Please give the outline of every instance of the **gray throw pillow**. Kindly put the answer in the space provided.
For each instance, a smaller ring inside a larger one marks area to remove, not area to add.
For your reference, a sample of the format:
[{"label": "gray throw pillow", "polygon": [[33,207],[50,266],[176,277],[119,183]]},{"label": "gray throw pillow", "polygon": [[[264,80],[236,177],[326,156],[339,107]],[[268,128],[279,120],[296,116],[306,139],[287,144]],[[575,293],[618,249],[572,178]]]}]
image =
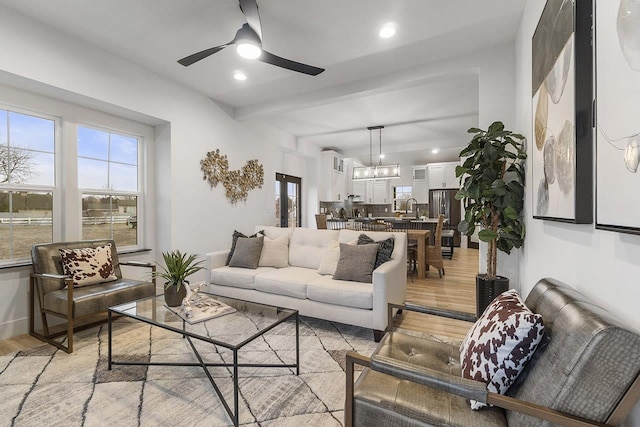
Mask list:
[{"label": "gray throw pillow", "polygon": [[340,256],[333,279],[368,283],[372,283],[372,274],[374,267],[378,249],[378,244],[356,245],[352,245],[340,243]]},{"label": "gray throw pillow", "polygon": [[264,235],[264,230],[261,230],[254,234],[250,236],[246,236],[246,235],[236,230],[234,230],[234,232],[232,236],[232,242],[229,254],[226,261],[226,265],[229,265],[231,259],[235,250],[238,238],[242,237],[243,238],[254,238],[260,235]]},{"label": "gray throw pillow", "polygon": [[361,245],[377,243],[378,245],[378,250],[374,270],[378,268],[382,264],[390,260],[393,252],[394,246],[394,237],[390,237],[384,240],[378,241],[377,242],[367,235],[363,233],[358,238],[357,244]]},{"label": "gray throw pillow", "polygon": [[238,267],[252,269],[257,269],[264,241],[264,236],[259,236],[254,238],[239,237],[237,240],[235,250],[229,263],[229,267]]}]

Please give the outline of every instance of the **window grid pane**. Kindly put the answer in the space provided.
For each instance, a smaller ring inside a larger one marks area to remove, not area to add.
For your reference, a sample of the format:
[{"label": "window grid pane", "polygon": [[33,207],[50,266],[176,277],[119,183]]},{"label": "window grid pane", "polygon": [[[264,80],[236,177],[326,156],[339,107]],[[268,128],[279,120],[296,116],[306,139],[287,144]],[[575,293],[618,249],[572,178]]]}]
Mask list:
[{"label": "window grid pane", "polygon": [[118,247],[131,246],[137,245],[137,212],[138,200],[137,196],[113,195],[115,196],[91,194],[83,194],[82,201],[82,237],[84,240],[101,239],[113,239]]},{"label": "window grid pane", "polygon": [[47,243],[53,241],[53,192],[24,192],[0,191],[0,259],[5,261],[30,257],[30,251],[32,246],[37,243]]},{"label": "window grid pane", "polygon": [[105,190],[128,191],[137,192],[139,187],[137,178],[138,174],[138,139],[124,135],[78,126],[78,183],[80,188],[86,189]]}]

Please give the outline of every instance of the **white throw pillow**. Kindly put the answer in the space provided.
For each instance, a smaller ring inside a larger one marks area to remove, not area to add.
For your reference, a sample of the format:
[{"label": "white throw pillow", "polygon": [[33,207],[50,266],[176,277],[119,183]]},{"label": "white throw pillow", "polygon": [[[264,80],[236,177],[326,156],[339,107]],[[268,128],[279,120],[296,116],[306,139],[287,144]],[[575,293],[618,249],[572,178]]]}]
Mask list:
[{"label": "white throw pillow", "polygon": [[319,267],[318,273],[322,275],[329,275],[334,276],[336,268],[339,261],[340,255],[339,245],[338,241],[333,241],[327,249],[324,254]]},{"label": "white throw pillow", "polygon": [[286,235],[275,239],[271,239],[265,236],[261,254],[258,266],[261,267],[270,267],[283,268],[289,266],[289,239]]}]

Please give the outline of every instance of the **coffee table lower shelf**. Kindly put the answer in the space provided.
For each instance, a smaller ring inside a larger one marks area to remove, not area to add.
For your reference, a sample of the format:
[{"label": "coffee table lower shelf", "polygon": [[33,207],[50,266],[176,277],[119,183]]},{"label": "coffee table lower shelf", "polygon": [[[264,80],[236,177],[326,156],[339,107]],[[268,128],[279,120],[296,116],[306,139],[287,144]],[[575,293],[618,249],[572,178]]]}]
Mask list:
[{"label": "coffee table lower shelf", "polygon": [[[238,372],[239,368],[254,368],[258,367],[271,368],[295,368],[296,375],[300,374],[299,345],[299,316],[297,310],[288,310],[290,313],[284,317],[276,320],[266,328],[259,330],[256,334],[237,344],[233,345],[191,332],[186,329],[187,323],[183,320],[181,329],[169,325],[155,320],[156,301],[157,297],[152,297],[154,315],[150,318],[133,315],[120,308],[124,306],[111,307],[108,311],[108,371],[115,365],[158,366],[192,367],[197,366],[202,368],[231,420],[235,426],[239,426],[239,380]],[[112,349],[112,320],[113,314],[126,316],[136,320],[174,332],[183,336],[188,342],[198,362],[129,362],[113,360]],[[238,363],[238,351],[243,347],[270,330],[291,318],[295,317],[296,334],[295,341],[296,362],[292,364],[285,364]],[[233,352],[233,363],[211,363],[204,360],[193,343],[194,339],[223,347]],[[233,368],[233,411],[229,405],[207,367],[222,367]],[[225,317],[209,320],[212,321],[219,321]]]}]

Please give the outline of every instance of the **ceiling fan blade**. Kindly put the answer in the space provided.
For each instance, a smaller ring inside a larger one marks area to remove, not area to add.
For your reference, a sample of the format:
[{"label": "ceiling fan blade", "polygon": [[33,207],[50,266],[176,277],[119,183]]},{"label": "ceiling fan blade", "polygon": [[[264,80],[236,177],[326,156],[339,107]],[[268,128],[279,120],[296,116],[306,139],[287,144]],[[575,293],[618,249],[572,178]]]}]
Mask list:
[{"label": "ceiling fan blade", "polygon": [[257,0],[239,0],[239,4],[241,10],[245,16],[248,24],[258,36],[261,41],[262,39],[262,34],[260,18],[258,10]]},{"label": "ceiling fan blade", "polygon": [[178,63],[186,67],[195,63],[212,55],[230,45],[229,44],[222,45],[207,49],[178,60]]},{"label": "ceiling fan blade", "polygon": [[297,62],[277,56],[263,49],[261,56],[257,59],[260,61],[283,68],[284,68],[301,73],[310,75],[315,76],[325,71],[325,69]]}]

